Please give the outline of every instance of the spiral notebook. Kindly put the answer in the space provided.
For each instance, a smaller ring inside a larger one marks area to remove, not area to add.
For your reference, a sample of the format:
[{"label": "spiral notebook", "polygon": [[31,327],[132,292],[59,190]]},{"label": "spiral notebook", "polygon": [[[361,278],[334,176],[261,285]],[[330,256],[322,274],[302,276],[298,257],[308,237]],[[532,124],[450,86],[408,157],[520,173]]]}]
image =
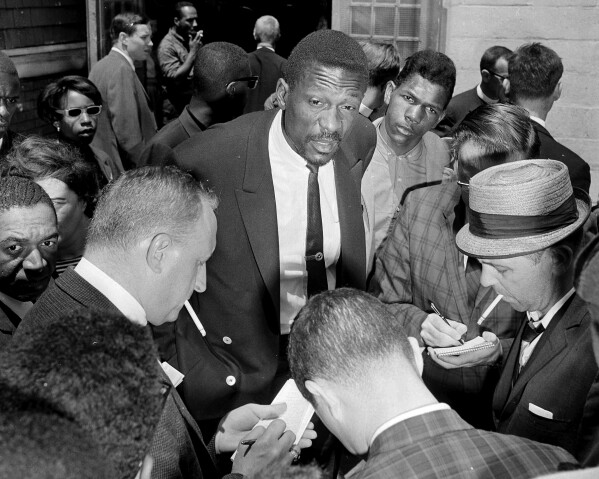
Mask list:
[{"label": "spiral notebook", "polygon": [[454,356],[483,349],[494,347],[494,343],[485,341],[480,335],[478,337],[466,342],[462,345],[454,347],[440,348],[434,348],[435,353],[439,356]]}]

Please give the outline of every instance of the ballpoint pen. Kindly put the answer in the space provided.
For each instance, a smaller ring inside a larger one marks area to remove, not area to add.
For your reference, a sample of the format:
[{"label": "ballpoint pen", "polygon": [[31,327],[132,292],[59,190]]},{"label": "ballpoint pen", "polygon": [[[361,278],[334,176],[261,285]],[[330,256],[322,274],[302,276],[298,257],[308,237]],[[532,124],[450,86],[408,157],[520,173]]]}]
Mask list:
[{"label": "ballpoint pen", "polygon": [[[432,302],[431,303],[431,307],[436,314],[449,326],[453,328],[446,318],[444,317]],[[463,345],[464,343],[463,339],[460,338],[458,341]]]}]

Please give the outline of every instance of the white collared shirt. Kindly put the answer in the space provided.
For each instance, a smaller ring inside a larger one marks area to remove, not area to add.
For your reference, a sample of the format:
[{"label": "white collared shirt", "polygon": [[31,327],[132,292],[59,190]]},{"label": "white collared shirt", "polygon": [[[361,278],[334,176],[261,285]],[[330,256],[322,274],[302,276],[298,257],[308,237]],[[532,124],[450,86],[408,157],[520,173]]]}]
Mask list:
[{"label": "white collared shirt", "polygon": [[497,99],[491,99],[490,97],[486,96],[482,90],[481,85],[479,84],[476,89],[478,97],[487,104],[495,104],[499,102],[499,100]]},{"label": "white collared shirt", "polygon": [[31,301],[20,301],[5,294],[0,291],[0,302],[4,303],[8,307],[20,318],[23,319],[24,317],[34,305]]},{"label": "white collared shirt", "polygon": [[134,63],[130,56],[127,53],[120,49],[114,46],[111,49],[111,51],[113,51],[117,52],[123,56],[128,61],[134,72],[135,70],[135,68]]},{"label": "white collared shirt", "polygon": [[364,116],[364,117],[369,118],[371,114],[372,114],[374,110],[366,106],[365,104],[361,103],[359,109],[359,113]]},{"label": "white collared shirt", "polygon": [[530,119],[536,122],[545,128],[546,128],[546,122],[540,118],[536,117],[537,116],[530,115]]},{"label": "white collared shirt", "polygon": [[429,405],[414,409],[396,416],[382,424],[374,433],[369,444],[370,447],[376,438],[377,437],[386,430],[397,424],[410,418],[441,410],[448,410],[450,409],[449,405],[442,403],[435,403]]},{"label": "white collared shirt", "polygon": [[[556,303],[552,306],[545,316],[541,317],[539,312],[527,312],[527,316],[529,320],[535,323],[535,327],[538,327],[538,321],[546,329],[554,316],[576,291],[572,288]],[[522,341],[520,353],[520,368],[524,367],[530,358],[543,333],[541,333],[530,343]]]},{"label": "white collared shirt", "polygon": [[[278,232],[280,279],[280,316],[281,334],[288,334],[294,317],[306,302],[307,292],[307,276],[305,260],[307,220],[307,198],[308,180],[310,172],[306,165],[306,160],[293,150],[285,138],[282,127],[282,111],[278,111],[270,128],[268,145],[276,205]],[[334,160],[319,168],[318,179],[323,230],[325,264],[329,289],[335,289],[336,275],[335,267],[340,255],[341,240],[335,181]]]},{"label": "white collared shirt", "polygon": [[262,42],[257,45],[257,49],[264,48],[268,49],[274,52],[275,52],[275,50],[273,46],[271,44],[267,43],[262,43]]},{"label": "white collared shirt", "polygon": [[84,257],[83,257],[75,268],[75,272],[101,293],[126,317],[131,321],[135,323],[143,326],[147,325],[146,312],[135,298],[118,283],[96,266]]}]

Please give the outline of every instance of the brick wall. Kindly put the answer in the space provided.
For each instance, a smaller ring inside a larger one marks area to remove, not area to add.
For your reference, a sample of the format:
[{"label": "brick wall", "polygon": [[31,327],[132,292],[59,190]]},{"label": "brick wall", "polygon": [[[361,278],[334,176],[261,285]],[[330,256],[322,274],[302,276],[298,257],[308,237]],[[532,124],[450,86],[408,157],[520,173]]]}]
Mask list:
[{"label": "brick wall", "polygon": [[445,52],[455,61],[458,72],[456,93],[472,88],[480,79],[478,64],[483,51],[490,46],[497,44],[513,49],[526,42],[539,41],[553,49],[561,56],[565,69],[562,81],[563,96],[556,102],[547,119],[547,127],[554,137],[577,153],[591,165],[592,180],[591,195],[596,202],[599,192],[599,76],[599,8],[597,0],[444,0],[444,6],[447,10],[446,41]]}]

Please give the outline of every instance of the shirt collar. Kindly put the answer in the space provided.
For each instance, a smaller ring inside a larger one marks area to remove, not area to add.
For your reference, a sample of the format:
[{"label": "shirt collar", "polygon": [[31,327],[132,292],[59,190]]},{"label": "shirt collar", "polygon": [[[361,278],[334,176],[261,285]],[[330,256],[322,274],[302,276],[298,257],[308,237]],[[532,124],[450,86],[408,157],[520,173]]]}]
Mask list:
[{"label": "shirt collar", "polygon": [[[534,323],[538,323],[540,320],[545,329],[547,327],[551,320],[555,315],[561,308],[570,298],[575,292],[575,288],[571,288],[557,303],[555,303],[545,315],[546,316],[541,316],[541,313],[538,311],[531,312],[527,312],[528,319]],[[537,325],[534,326],[537,327]]]},{"label": "shirt collar", "polygon": [[487,104],[495,104],[499,102],[499,100],[497,99],[492,99],[484,94],[482,90],[481,85],[479,84],[476,89],[478,97]]},{"label": "shirt collar", "polygon": [[384,423],[374,432],[369,445],[373,444],[376,438],[386,430],[397,424],[413,417],[419,416],[428,413],[441,410],[448,410],[450,409],[449,405],[442,403],[434,403],[405,412],[392,418]]},{"label": "shirt collar", "polygon": [[275,51],[273,46],[271,44],[262,42],[257,45],[257,49],[264,48],[268,49],[274,52]]},{"label": "shirt collar", "polygon": [[146,312],[135,298],[118,283],[99,268],[84,257],[80,261],[74,269],[80,276],[94,287],[108,299],[126,317],[131,321],[135,323],[143,326],[147,325]]},{"label": "shirt collar", "polygon": [[23,302],[13,298],[1,292],[0,293],[0,301],[8,307],[18,316],[19,316],[22,320],[32,307],[33,307],[33,303],[30,301],[25,301]]},{"label": "shirt collar", "polygon": [[537,116],[530,115],[530,119],[536,122],[545,128],[546,128],[546,122],[540,118],[536,117]]},{"label": "shirt collar", "polygon": [[176,32],[176,29],[173,25],[169,30],[169,31],[171,34],[173,36],[184,45],[185,41],[183,37]]},{"label": "shirt collar", "polygon": [[127,53],[120,49],[115,46],[114,45],[111,49],[111,51],[113,51],[117,52],[123,56],[128,62],[134,71],[135,71],[135,67],[133,61],[129,55]]},{"label": "shirt collar", "polygon": [[416,158],[420,158],[423,148],[424,143],[422,137],[420,140],[411,150],[401,155],[397,155],[390,146],[385,139],[382,133],[382,128],[384,128],[384,117],[381,117],[373,122],[376,128],[377,134],[377,143],[376,148],[381,148],[386,155],[391,155],[396,158],[410,160]]},{"label": "shirt collar", "polygon": [[361,103],[359,109],[359,113],[364,116],[364,117],[369,118],[371,114],[372,114],[374,110]]}]

